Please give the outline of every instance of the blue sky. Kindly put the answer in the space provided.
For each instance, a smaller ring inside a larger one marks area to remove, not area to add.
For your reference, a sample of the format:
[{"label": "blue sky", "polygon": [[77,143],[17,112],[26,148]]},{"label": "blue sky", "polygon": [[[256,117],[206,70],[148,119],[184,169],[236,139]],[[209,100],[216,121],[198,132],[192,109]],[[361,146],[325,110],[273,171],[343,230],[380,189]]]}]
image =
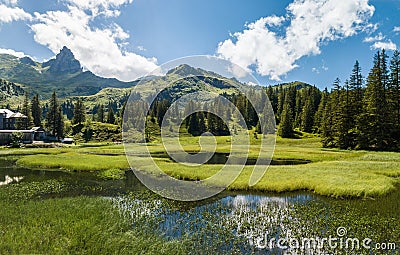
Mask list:
[{"label": "blue sky", "polygon": [[133,80],[151,71],[160,65],[171,60],[192,55],[216,55],[230,60],[251,71],[262,84],[270,84],[298,80],[314,84],[321,88],[330,85],[337,76],[343,81],[349,76],[355,60],[359,60],[366,76],[371,66],[374,53],[384,47],[388,49],[388,55],[392,54],[394,49],[400,47],[400,1],[396,0],[295,0],[291,1],[259,0],[248,1],[242,0],[204,0],[200,1],[166,0],[42,0],[38,1],[24,0],[0,0],[0,51],[21,55],[26,54],[40,61],[51,58],[66,44],[86,68],[101,76],[108,77],[115,77],[122,80]]}]

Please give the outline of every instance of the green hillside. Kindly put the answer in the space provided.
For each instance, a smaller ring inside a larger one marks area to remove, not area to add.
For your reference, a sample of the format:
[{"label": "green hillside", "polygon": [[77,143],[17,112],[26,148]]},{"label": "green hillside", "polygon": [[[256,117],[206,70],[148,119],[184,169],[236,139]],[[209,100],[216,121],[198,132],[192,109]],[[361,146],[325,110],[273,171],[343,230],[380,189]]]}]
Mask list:
[{"label": "green hillside", "polygon": [[15,83],[0,79],[0,108],[10,108],[10,106],[16,106],[22,103],[25,92],[23,85],[19,84],[15,84]]},{"label": "green hillside", "polygon": [[35,62],[28,57],[20,58],[6,54],[0,54],[0,78],[7,80],[11,82],[23,84],[32,93],[38,93],[44,98],[49,98],[52,91],[56,91],[59,97],[78,96],[87,96],[96,94],[104,88],[130,88],[138,82],[123,82],[116,79],[110,79],[99,77],[89,71],[83,71],[79,62],[75,59],[73,54],[68,48],[64,47],[56,57],[56,58],[44,63]]}]

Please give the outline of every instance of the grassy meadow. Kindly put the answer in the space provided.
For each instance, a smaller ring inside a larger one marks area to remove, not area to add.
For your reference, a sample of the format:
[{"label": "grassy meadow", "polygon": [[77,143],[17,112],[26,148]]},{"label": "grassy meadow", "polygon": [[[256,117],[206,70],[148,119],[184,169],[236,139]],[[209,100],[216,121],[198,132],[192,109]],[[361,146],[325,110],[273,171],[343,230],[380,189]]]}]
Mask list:
[{"label": "grassy meadow", "polygon": [[[321,149],[320,138],[310,136],[302,139],[287,139],[277,138],[273,159],[296,159],[312,161],[308,164],[296,165],[271,165],[259,183],[251,187],[247,184],[253,168],[251,165],[246,166],[238,178],[228,187],[232,190],[246,190],[268,192],[281,192],[305,190],[311,191],[321,195],[337,197],[374,197],[387,194],[394,190],[400,179],[400,153],[384,152],[356,151],[333,149]],[[68,147],[45,149],[6,149],[0,150],[0,155],[11,157],[15,159],[18,166],[34,169],[61,169],[67,171],[98,171],[100,176],[118,178],[123,176],[119,173],[131,169],[126,159],[123,145],[105,144],[83,144]],[[175,163],[166,156],[163,145],[154,141],[149,148],[157,165],[167,174],[183,180],[203,180],[218,172],[222,165],[212,164],[206,164],[194,167]],[[186,136],[179,139],[186,151],[194,152],[200,150],[198,138]],[[141,170],[152,172],[152,167],[147,159],[133,153],[130,159],[135,161],[135,166]],[[228,153],[231,145],[230,137],[217,137],[217,152]],[[251,136],[251,147],[249,153],[249,158],[257,158],[260,140]]]},{"label": "grassy meadow", "polygon": [[61,193],[65,187],[61,188],[57,181],[35,183],[23,183],[0,187],[0,205],[1,209],[0,220],[0,254],[138,254],[138,250],[142,254],[184,254],[184,242],[168,241],[164,240],[152,227],[152,222],[149,218],[144,222],[134,226],[116,209],[111,200],[98,197],[69,197],[53,199],[39,199],[42,193]]}]

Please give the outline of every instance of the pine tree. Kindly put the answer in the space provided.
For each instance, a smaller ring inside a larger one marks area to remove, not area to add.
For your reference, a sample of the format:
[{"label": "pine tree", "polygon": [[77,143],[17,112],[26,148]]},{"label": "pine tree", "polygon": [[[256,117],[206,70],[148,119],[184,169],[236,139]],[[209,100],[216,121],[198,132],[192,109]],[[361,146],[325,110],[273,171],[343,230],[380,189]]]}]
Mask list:
[{"label": "pine tree", "polygon": [[75,124],[81,124],[85,122],[86,118],[86,109],[82,100],[83,99],[78,99],[75,104],[74,106],[74,110],[72,123]]},{"label": "pine tree", "polygon": [[31,110],[33,122],[34,126],[39,127],[43,126],[42,125],[42,110],[40,105],[39,96],[37,93],[32,99],[31,104]]},{"label": "pine tree", "polygon": [[27,91],[25,94],[25,95],[23,103],[21,110],[21,113],[27,117],[21,124],[22,125],[18,128],[21,129],[27,129],[33,125],[31,111],[29,101],[29,96]]},{"label": "pine tree", "polygon": [[332,93],[327,99],[323,113],[323,115],[321,125],[321,129],[322,143],[323,147],[334,147],[334,133],[333,126],[334,120],[332,112],[333,106],[332,107],[333,101],[332,103],[333,99]]},{"label": "pine tree", "polygon": [[325,107],[323,116],[322,125],[322,142],[324,147],[339,147],[341,136],[343,131],[341,126],[342,126],[344,120],[343,117],[343,109],[342,104],[343,96],[343,92],[342,88],[340,84],[340,79],[336,78],[333,84],[333,88],[330,94]]},{"label": "pine tree", "polygon": [[46,127],[50,132],[50,133],[60,139],[63,135],[64,124],[62,111],[61,107],[58,102],[57,96],[55,91],[54,91],[49,102],[48,109],[46,116]]},{"label": "pine tree", "polygon": [[187,126],[188,133],[194,136],[197,136],[199,132],[198,129],[198,120],[195,113],[194,113],[188,117],[189,121],[188,122],[188,128]]},{"label": "pine tree", "polygon": [[293,114],[292,110],[290,106],[290,102],[289,95],[285,96],[285,101],[281,117],[281,121],[279,125],[278,134],[279,135],[283,138],[290,138],[294,136],[293,125]]},{"label": "pine tree", "polygon": [[200,135],[207,131],[207,129],[205,123],[205,117],[203,112],[199,112],[197,113],[198,123],[198,127],[199,135]]},{"label": "pine tree", "polygon": [[[299,93],[299,91],[296,95],[296,104],[294,110],[295,111],[294,116],[295,116],[294,121],[294,127],[301,127],[302,125],[302,124],[304,101],[307,100],[307,94],[302,91],[304,93]],[[305,100],[303,100],[303,96],[304,98]]]},{"label": "pine tree", "polygon": [[157,104],[156,109],[156,114],[157,122],[160,127],[162,126],[162,122],[167,111],[168,111],[169,107],[170,104],[168,100],[165,99],[163,100]]},{"label": "pine tree", "polygon": [[322,130],[322,125],[324,114],[325,108],[328,100],[329,94],[327,89],[326,87],[322,93],[322,95],[318,109],[315,114],[314,119],[314,129],[315,129],[317,133],[321,134]]},{"label": "pine tree", "polygon": [[267,91],[266,89],[266,93],[268,97],[272,107],[273,111],[276,113],[278,109],[278,97],[276,93],[274,91],[272,87],[273,86],[268,86]]},{"label": "pine tree", "polygon": [[386,65],[380,62],[387,60],[383,53],[378,52],[374,58],[374,65],[369,74],[367,81],[367,85],[365,95],[363,102],[364,109],[363,110],[362,120],[360,124],[361,134],[362,137],[360,146],[363,148],[372,148],[380,150],[385,148],[385,144],[387,143],[386,136],[387,129],[386,126],[386,92],[385,83],[387,70],[384,69]]},{"label": "pine tree", "polygon": [[104,110],[104,106],[105,105],[101,104],[98,109],[97,114],[97,121],[100,122],[104,122],[105,117]]},{"label": "pine tree", "polygon": [[393,147],[399,149],[400,143],[400,139],[398,136],[400,133],[400,53],[397,49],[393,54],[390,64],[390,68],[391,74],[390,73],[389,93],[389,97],[388,101],[389,105],[389,110],[391,117],[392,128],[391,129],[391,135],[393,143]]},{"label": "pine tree", "polygon": [[212,113],[208,112],[207,115],[207,119],[208,123],[207,128],[208,132],[209,132],[215,135],[219,135],[217,133],[217,124],[218,118]]},{"label": "pine tree", "polygon": [[61,138],[64,136],[64,118],[62,108],[61,106],[58,106],[58,109],[56,119],[56,137],[60,139]]},{"label": "pine tree", "polygon": [[299,109],[300,113],[298,113],[301,117],[301,130],[305,132],[311,132],[313,131],[314,123],[314,118],[319,102],[315,103],[315,101],[320,101],[319,97],[317,97],[316,92],[316,88],[310,87],[305,91],[304,95],[305,99],[305,103],[302,109]]},{"label": "pine tree", "polygon": [[360,65],[358,61],[356,61],[353,68],[352,73],[350,77],[348,85],[349,87],[349,91],[348,98],[349,96],[348,109],[348,134],[350,142],[350,147],[355,149],[358,145],[360,137],[360,125],[361,117],[363,106],[363,83],[364,83]]},{"label": "pine tree", "polygon": [[340,102],[337,105],[337,113],[338,111],[336,122],[336,129],[337,133],[336,142],[337,146],[342,149],[347,149],[352,147],[352,139],[350,131],[352,127],[352,123],[350,107],[349,100],[349,81],[346,81],[344,87],[343,95]]},{"label": "pine tree", "polygon": [[111,106],[109,106],[107,116],[107,123],[114,124],[115,122],[115,115],[113,110]]}]

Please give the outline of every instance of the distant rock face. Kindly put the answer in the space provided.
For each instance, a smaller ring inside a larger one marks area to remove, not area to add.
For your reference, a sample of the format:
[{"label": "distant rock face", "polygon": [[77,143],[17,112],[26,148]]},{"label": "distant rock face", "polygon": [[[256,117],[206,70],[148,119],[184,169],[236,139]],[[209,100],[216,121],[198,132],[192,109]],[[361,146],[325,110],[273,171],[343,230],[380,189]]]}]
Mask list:
[{"label": "distant rock face", "polygon": [[20,62],[24,64],[32,66],[36,66],[36,64],[31,58],[26,56],[27,57],[24,57],[20,58]]},{"label": "distant rock face", "polygon": [[47,62],[43,63],[42,67],[45,67],[49,66],[49,72],[52,73],[60,74],[73,73],[80,72],[82,69],[79,61],[75,59],[75,58],[71,50],[64,46],[62,50],[61,50],[59,54],[57,54],[55,59],[52,59]]},{"label": "distant rock face", "polygon": [[175,75],[186,76],[191,75],[195,76],[199,76],[203,75],[203,73],[201,69],[198,69],[190,66],[186,64],[183,64],[179,66],[168,71],[167,74],[168,75],[177,74]]}]

